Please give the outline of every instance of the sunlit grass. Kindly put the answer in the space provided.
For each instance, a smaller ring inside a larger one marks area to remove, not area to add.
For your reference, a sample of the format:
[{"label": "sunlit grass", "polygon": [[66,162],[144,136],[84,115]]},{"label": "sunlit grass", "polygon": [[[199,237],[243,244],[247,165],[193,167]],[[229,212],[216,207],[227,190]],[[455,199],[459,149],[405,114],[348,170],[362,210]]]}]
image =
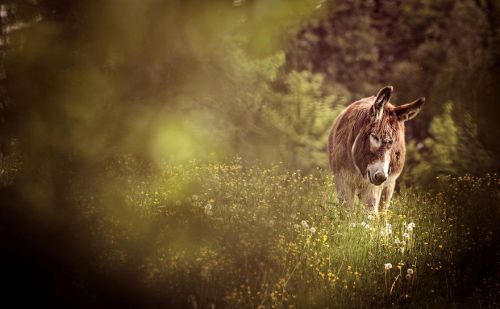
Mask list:
[{"label": "sunlit grass", "polygon": [[[178,304],[195,304],[200,307],[221,306],[242,308],[323,307],[376,307],[408,304],[418,306],[425,303],[434,306],[443,305],[456,297],[462,283],[471,274],[459,269],[457,263],[464,261],[463,256],[475,250],[489,248],[494,234],[498,229],[495,221],[498,216],[499,179],[494,176],[438,179],[434,193],[411,189],[397,194],[390,209],[376,217],[359,206],[351,211],[336,204],[331,178],[327,171],[318,170],[311,174],[303,174],[299,171],[288,171],[280,164],[270,167],[249,167],[236,160],[228,164],[187,164],[164,167],[154,172],[140,175],[125,168],[120,175],[112,174],[121,183],[120,191],[126,192],[126,205],[118,210],[98,211],[95,203],[88,203],[88,215],[98,218],[101,228],[95,232],[103,237],[101,262],[104,267],[119,268],[125,265],[140,273],[145,285],[161,294],[165,293]],[[473,203],[483,203],[483,213],[477,213]]]}]

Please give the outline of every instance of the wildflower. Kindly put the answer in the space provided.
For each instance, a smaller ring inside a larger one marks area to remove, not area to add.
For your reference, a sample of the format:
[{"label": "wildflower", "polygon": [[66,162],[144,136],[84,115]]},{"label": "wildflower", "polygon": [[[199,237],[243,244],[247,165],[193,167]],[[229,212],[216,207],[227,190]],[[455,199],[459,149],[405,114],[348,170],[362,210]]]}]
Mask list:
[{"label": "wildflower", "polygon": [[384,230],[385,234],[390,235],[392,234],[392,225],[390,224],[386,224],[385,231]]},{"label": "wildflower", "polygon": [[367,218],[369,219],[367,220],[373,220],[374,218],[374,216],[370,214],[369,214]]},{"label": "wildflower", "polygon": [[395,237],[394,243],[396,244],[400,244],[400,241],[398,237]]},{"label": "wildflower", "polygon": [[351,223],[350,226],[354,228],[355,226],[356,228],[356,223]]},{"label": "wildflower", "polygon": [[212,205],[209,203],[205,205],[204,210],[206,215],[211,216],[213,214],[212,209]]},{"label": "wildflower", "polygon": [[363,221],[359,224],[364,227],[367,225],[366,222]]},{"label": "wildflower", "polygon": [[301,224],[304,229],[308,229],[309,228],[308,224],[306,220],[302,220],[301,223]]},{"label": "wildflower", "polygon": [[392,268],[392,264],[390,263],[385,263],[384,266],[384,268],[386,271],[391,269]]},{"label": "wildflower", "polygon": [[405,233],[401,236],[403,236],[403,238],[408,238],[411,236],[407,233]]},{"label": "wildflower", "polygon": [[316,228],[312,227],[311,226],[310,231],[313,235],[316,231]]},{"label": "wildflower", "polygon": [[407,269],[407,274],[409,275],[413,275],[414,274],[414,270],[410,268]]},{"label": "wildflower", "polygon": [[412,222],[408,224],[406,228],[408,232],[412,232],[415,227],[415,223]]}]

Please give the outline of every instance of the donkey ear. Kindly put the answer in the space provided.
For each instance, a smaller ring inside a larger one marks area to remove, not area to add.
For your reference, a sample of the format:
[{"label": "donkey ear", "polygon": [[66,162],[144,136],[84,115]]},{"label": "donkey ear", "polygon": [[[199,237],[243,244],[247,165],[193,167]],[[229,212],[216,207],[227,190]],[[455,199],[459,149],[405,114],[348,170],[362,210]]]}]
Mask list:
[{"label": "donkey ear", "polygon": [[393,87],[391,86],[386,86],[379,90],[379,91],[375,100],[373,104],[371,116],[372,116],[372,119],[377,120],[381,118],[383,114],[383,109],[386,103],[388,103],[393,91]]},{"label": "donkey ear", "polygon": [[395,111],[399,121],[406,121],[411,119],[415,117],[419,112],[422,107],[425,103],[425,99],[426,98],[422,97],[413,102],[402,105],[395,108]]}]

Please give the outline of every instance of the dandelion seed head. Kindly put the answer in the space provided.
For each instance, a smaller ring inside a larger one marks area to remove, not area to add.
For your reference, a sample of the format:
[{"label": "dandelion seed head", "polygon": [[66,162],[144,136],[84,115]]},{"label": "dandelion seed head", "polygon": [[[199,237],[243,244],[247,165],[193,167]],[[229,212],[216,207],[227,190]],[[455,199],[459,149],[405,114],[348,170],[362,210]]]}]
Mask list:
[{"label": "dandelion seed head", "polygon": [[310,231],[313,235],[316,231],[316,228],[312,227],[311,226]]},{"label": "dandelion seed head", "polygon": [[413,275],[414,274],[414,270],[410,268],[407,269],[407,274],[409,275]]},{"label": "dandelion seed head", "polygon": [[390,263],[385,263],[384,266],[385,271],[386,270],[390,270],[392,268],[392,264]]},{"label": "dandelion seed head", "polygon": [[407,233],[403,233],[402,237],[403,235],[403,238],[408,238],[411,236]]},{"label": "dandelion seed head", "polygon": [[309,226],[306,220],[302,220],[301,223],[301,224],[304,229],[308,229],[309,227]]}]

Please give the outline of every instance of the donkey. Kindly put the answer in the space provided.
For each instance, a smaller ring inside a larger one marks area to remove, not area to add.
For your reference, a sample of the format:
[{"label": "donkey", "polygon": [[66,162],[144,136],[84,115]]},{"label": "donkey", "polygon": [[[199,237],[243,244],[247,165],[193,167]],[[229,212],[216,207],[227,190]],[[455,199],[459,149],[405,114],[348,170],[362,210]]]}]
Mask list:
[{"label": "donkey", "polygon": [[404,166],[406,150],[405,143],[405,122],[415,117],[425,103],[425,98],[419,98],[413,102],[395,107],[389,101],[393,91],[393,86],[386,86],[379,90],[377,95],[361,99],[349,105],[335,120],[330,131],[328,141],[328,151],[330,167],[334,175],[336,189],[339,200],[353,208],[355,197],[358,196],[362,204],[364,204],[368,211],[378,212],[381,198],[383,207],[388,208],[397,180]]}]

